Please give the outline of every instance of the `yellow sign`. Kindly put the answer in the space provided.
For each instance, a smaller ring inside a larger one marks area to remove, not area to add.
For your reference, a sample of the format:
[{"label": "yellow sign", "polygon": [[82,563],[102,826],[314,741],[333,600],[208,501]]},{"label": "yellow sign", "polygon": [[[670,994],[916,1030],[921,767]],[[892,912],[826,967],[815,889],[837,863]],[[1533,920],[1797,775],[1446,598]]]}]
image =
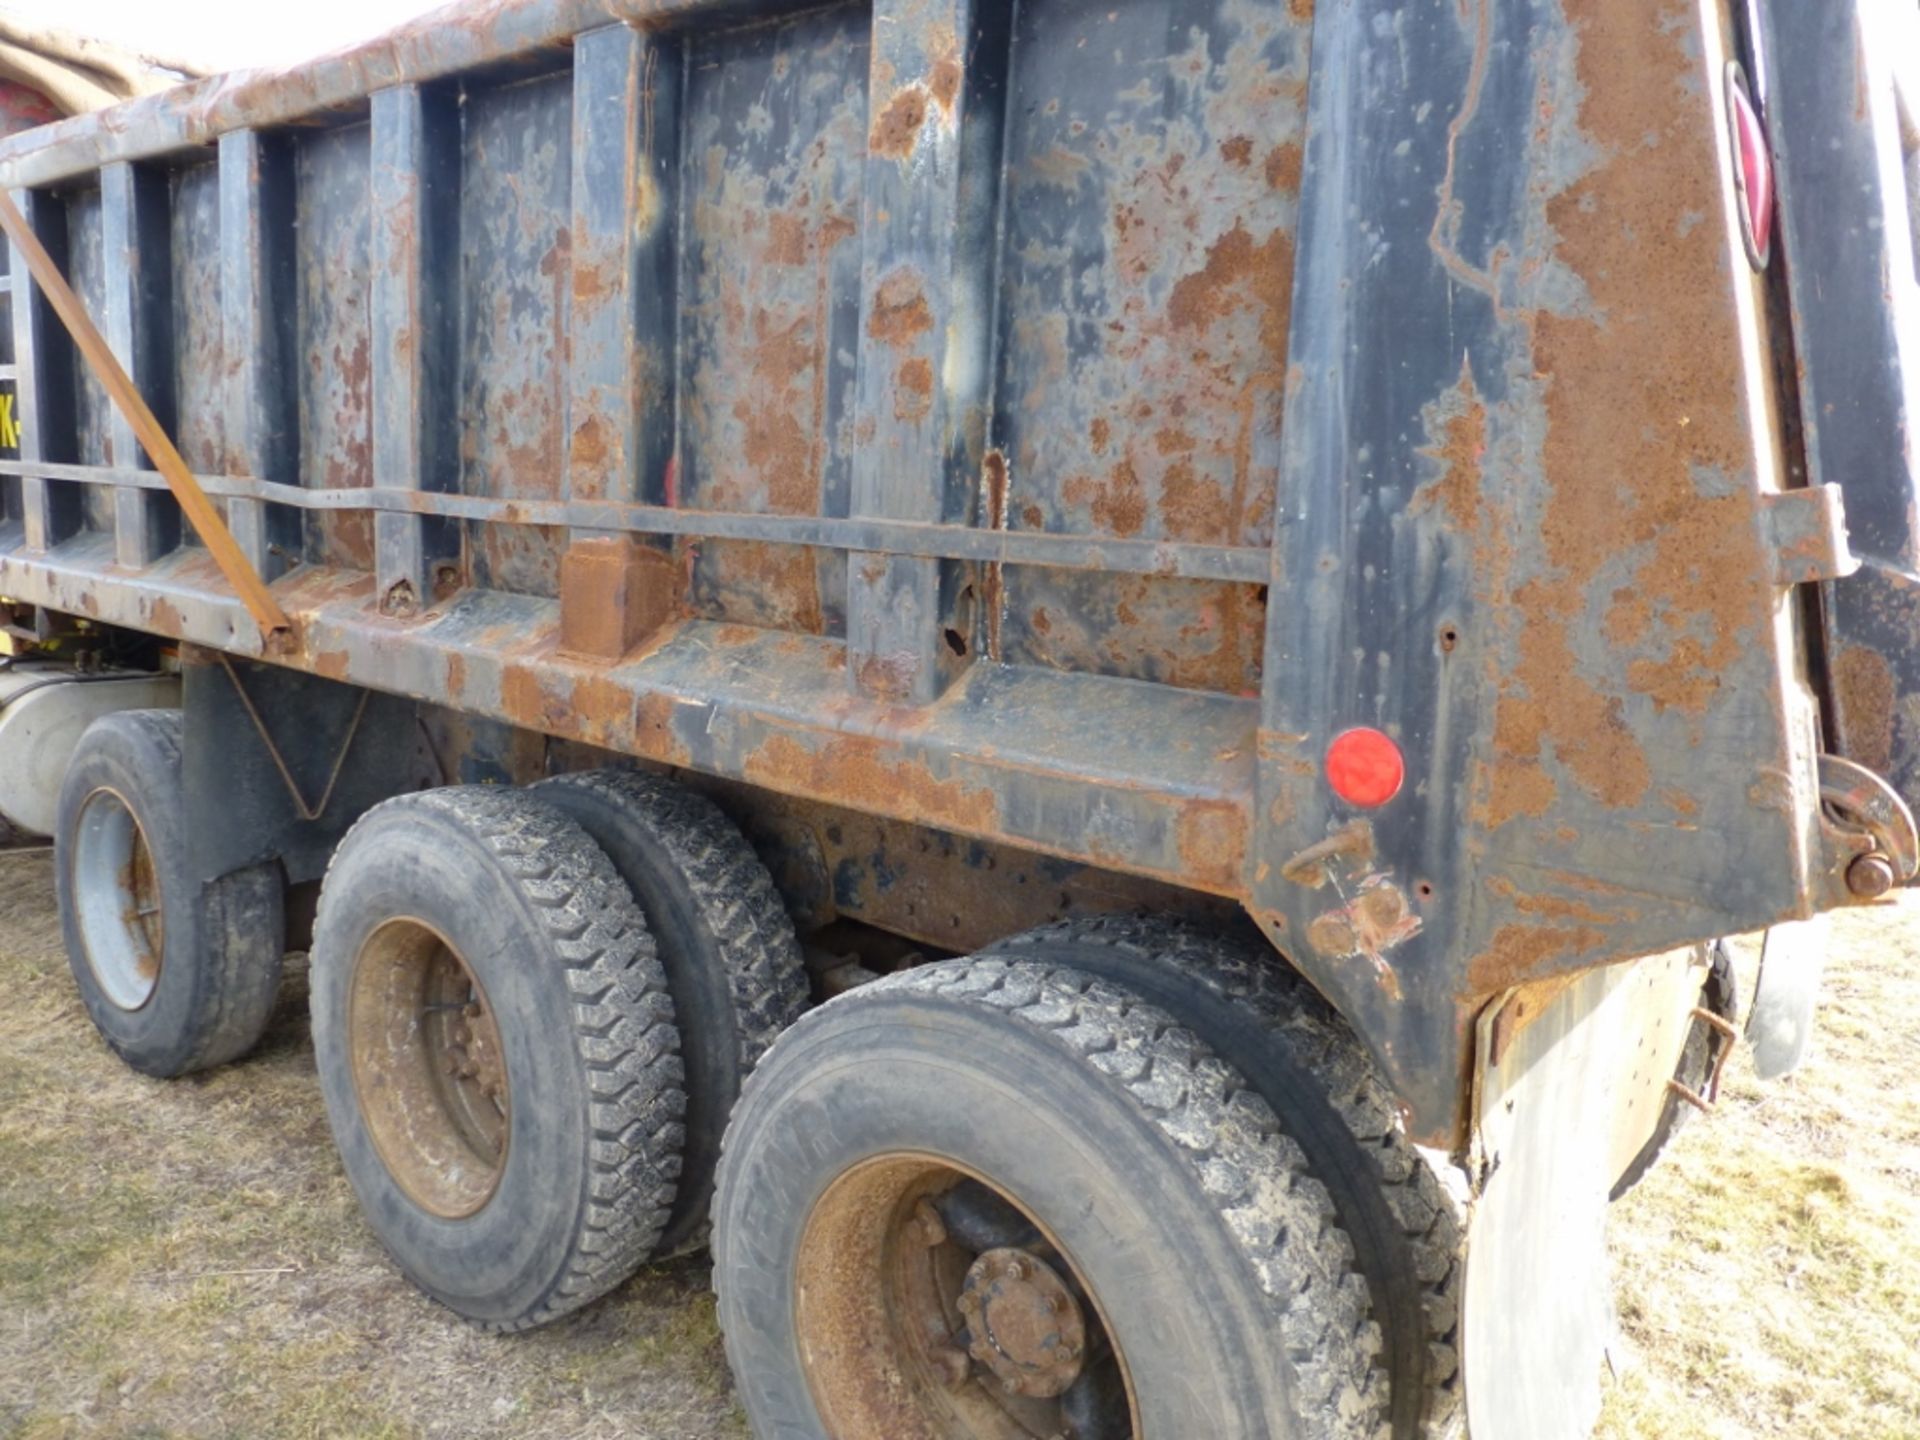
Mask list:
[{"label": "yellow sign", "polygon": [[0,448],[17,449],[20,442],[20,427],[15,415],[14,407],[15,397],[11,394],[0,393]]}]

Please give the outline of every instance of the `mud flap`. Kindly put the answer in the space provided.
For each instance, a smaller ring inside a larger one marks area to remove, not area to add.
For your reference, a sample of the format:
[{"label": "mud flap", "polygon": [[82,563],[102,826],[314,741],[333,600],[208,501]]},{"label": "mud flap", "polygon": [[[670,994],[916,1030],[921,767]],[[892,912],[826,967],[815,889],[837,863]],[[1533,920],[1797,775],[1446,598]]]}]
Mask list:
[{"label": "mud flap", "polygon": [[1810,1048],[1825,956],[1829,941],[1829,916],[1824,912],[1807,920],[1782,923],[1769,929],[1764,939],[1756,992],[1745,1032],[1752,1047],[1756,1074],[1766,1080],[1779,1078],[1801,1067]]},{"label": "mud flap", "polygon": [[1615,1171],[1613,1143],[1627,1071],[1645,1030],[1646,966],[1689,967],[1692,953],[1678,950],[1669,955],[1591,971],[1558,985],[1517,989],[1489,1008],[1479,1024],[1474,1161],[1481,1183],[1469,1230],[1462,1354],[1469,1421],[1474,1440],[1585,1440],[1598,1417],[1601,1363],[1616,1333],[1605,1220]]}]

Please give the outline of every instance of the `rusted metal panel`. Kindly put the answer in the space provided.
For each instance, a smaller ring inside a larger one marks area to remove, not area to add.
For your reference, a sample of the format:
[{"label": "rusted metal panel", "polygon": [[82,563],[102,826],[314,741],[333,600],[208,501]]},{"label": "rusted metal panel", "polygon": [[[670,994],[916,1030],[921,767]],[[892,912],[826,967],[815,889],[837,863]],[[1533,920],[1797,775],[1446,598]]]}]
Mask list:
[{"label": "rusted metal panel", "polygon": [[[103,246],[103,212],[101,190],[93,185],[63,196],[67,236],[66,268],[70,284],[94,316],[107,316],[108,280]],[[112,408],[103,385],[83,364],[71,365],[74,458],[81,464],[104,465],[115,464],[110,435]],[[113,498],[110,491],[89,486],[81,498],[85,526],[94,530],[109,531],[113,522]]]},{"label": "rusted metal panel", "polygon": [[[1006,471],[1002,524],[1025,528],[1265,546],[1271,533],[1305,111],[1310,13],[1306,7],[1227,0],[1186,6],[1176,27],[1149,8],[1063,1],[1020,10],[1011,89],[1023,100],[1010,111],[996,440]],[[1263,600],[1258,588],[1062,576],[1015,569],[1006,574],[1000,631],[1005,658],[1239,693],[1259,690]]]},{"label": "rusted metal panel", "polygon": [[[868,11],[843,5],[753,28],[696,36],[688,46],[683,128],[680,353],[680,438],[672,502],[691,508],[758,513],[846,515],[854,444],[850,423],[858,356],[861,192],[867,139]],[[715,618],[815,634],[844,633],[844,560],[805,549],[715,540],[692,548],[691,604]]]},{"label": "rusted metal panel", "polygon": [[572,220],[567,461],[569,499],[663,502],[673,458],[675,394],[673,355],[676,306],[681,56],[679,46],[619,25],[581,35],[574,46]]},{"label": "rusted metal panel", "polygon": [[200,163],[172,171],[170,255],[171,273],[170,315],[174,324],[175,443],[196,473],[226,473],[228,462],[227,421],[224,390],[223,310],[221,300],[219,174],[215,163]]},{"label": "rusted metal panel", "polygon": [[[559,497],[565,480],[567,327],[570,284],[571,77],[564,72],[492,88],[470,88],[463,98],[460,178],[460,455],[462,492],[502,500]],[[550,529],[479,522],[466,528],[474,584],[521,593],[556,596],[564,536]]]},{"label": "rusted metal panel", "polygon": [[[331,489],[369,486],[372,482],[372,436],[370,233],[370,126],[356,123],[300,137],[293,156],[297,437],[299,482]],[[344,511],[315,518],[307,528],[304,558],[311,563],[341,565],[365,571],[373,568],[373,520],[364,512]]]},{"label": "rusted metal panel", "polygon": [[[281,478],[298,484],[299,432],[294,182],[292,145],[287,137],[240,129],[220,136],[218,151],[220,357],[228,469],[234,473]],[[293,566],[304,553],[301,514],[287,506],[235,499],[228,504],[225,520],[252,570],[269,580]]]},{"label": "rusted metal panel", "polygon": [[[1787,683],[1802,654],[1767,523],[1768,498],[1783,482],[1754,313],[1760,299],[1735,224],[1722,109],[1726,38],[1717,28],[1665,22],[1658,3],[1394,7],[1349,0],[1316,10],[1314,87],[1306,159],[1275,575],[1263,711],[1256,903],[1274,938],[1352,1015],[1411,1106],[1415,1134],[1451,1134],[1475,1011],[1508,987],[1677,943],[1755,928],[1803,910],[1819,862],[1815,718],[1806,693]],[[1405,752],[1409,781],[1394,801],[1363,814],[1337,800],[1321,773],[1326,745],[1353,724],[1385,729]],[[1282,863],[1339,832],[1356,841],[1301,885]]]},{"label": "rusted metal panel", "polygon": [[[42,296],[27,293],[25,278],[15,280],[22,287],[10,304],[16,383],[15,405],[20,417],[19,458],[29,468],[37,462],[73,460],[73,389],[71,348]],[[20,543],[29,550],[44,551],[78,534],[84,519],[82,487],[72,483],[47,480],[28,471],[20,476],[19,501],[23,527]],[[31,228],[56,261],[66,265],[65,210],[54,197],[23,191],[13,196]],[[9,274],[13,277],[26,277],[26,262],[17,245],[9,244]]]},{"label": "rusted metal panel", "polygon": [[[872,118],[863,191],[861,307],[865,349],[857,387],[856,436],[849,508],[857,515],[969,522],[983,478],[991,396],[992,314],[990,296],[1008,47],[1008,7],[962,0],[928,0],[874,31],[868,82]],[[978,584],[962,567],[926,559],[857,552],[847,558],[849,680],[864,693],[924,704],[936,698],[973,660],[980,647]]]},{"label": "rusted metal panel", "polygon": [[[169,195],[165,173],[142,163],[112,162],[101,170],[103,248],[121,261],[106,268],[108,291],[105,306],[108,338],[116,356],[145,397],[164,430],[178,434],[174,404]],[[169,494],[122,487],[113,493],[113,526],[119,563],[132,569],[143,567],[179,544],[181,533],[180,507]],[[110,414],[107,453],[111,464],[152,468],[126,416],[116,409]]]},{"label": "rusted metal panel", "polygon": [[[445,89],[406,84],[379,91],[371,99],[371,231],[369,239],[373,482],[381,491],[402,494],[455,492],[459,481],[455,391],[457,372],[458,315],[454,283],[458,250],[457,208],[447,201],[458,187],[458,96]],[[378,608],[386,615],[411,616],[439,589],[438,572],[447,574],[449,592],[459,579],[460,536],[452,519],[383,511],[374,514]]]}]

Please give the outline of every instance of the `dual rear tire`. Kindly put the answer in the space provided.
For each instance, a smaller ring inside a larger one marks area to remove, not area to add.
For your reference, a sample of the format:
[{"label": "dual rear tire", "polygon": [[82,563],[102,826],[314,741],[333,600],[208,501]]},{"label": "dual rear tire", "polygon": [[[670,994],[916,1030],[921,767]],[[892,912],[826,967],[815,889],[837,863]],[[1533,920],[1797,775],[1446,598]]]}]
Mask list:
[{"label": "dual rear tire", "polygon": [[807,994],[797,944],[763,869],[735,828],[707,803],[659,777],[599,772],[547,782],[528,791],[462,786],[403,797],[370,810],[339,845],[322,890],[313,948],[312,1019],[323,1094],[344,1166],[375,1232],[413,1281],[464,1317],[496,1330],[529,1329],[577,1309],[616,1286],[644,1261],[703,1238],[718,1140],[742,1080],[774,1033],[802,1008]]}]

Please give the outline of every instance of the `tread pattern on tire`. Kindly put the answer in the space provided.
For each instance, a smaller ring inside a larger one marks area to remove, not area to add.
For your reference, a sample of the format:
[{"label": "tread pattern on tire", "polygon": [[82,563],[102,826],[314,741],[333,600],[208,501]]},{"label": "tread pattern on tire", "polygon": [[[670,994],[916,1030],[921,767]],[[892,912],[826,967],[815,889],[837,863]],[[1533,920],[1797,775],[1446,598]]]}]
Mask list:
[{"label": "tread pattern on tire", "polygon": [[1024,948],[1062,940],[1139,948],[1159,957],[1172,968],[1254,1014],[1268,1028],[1287,1037],[1289,1055],[1315,1077],[1335,1111],[1378,1172],[1380,1189],[1405,1239],[1421,1288],[1426,1327],[1427,1370],[1419,1434],[1423,1440],[1451,1440],[1465,1433],[1465,1408],[1458,1351],[1467,1216],[1463,1202],[1401,1131],[1395,1099],[1351,1028],[1314,989],[1264,946],[1168,917],[1110,916],[1065,921],[999,942],[982,953],[1017,957]]},{"label": "tread pattern on tire", "polygon": [[1190,1164],[1202,1192],[1213,1203],[1275,1313],[1300,1409],[1314,1440],[1379,1440],[1385,1425],[1386,1379],[1378,1364],[1381,1341],[1364,1280],[1354,1268],[1352,1244],[1336,1221],[1330,1197],[1264,1100],[1173,1017],[1116,986],[1071,969],[996,955],[921,966],[848,992],[823,1006],[816,1015],[872,1002],[889,991],[908,990],[995,1012],[1046,1038],[1110,1081]]},{"label": "tread pattern on tire", "polygon": [[705,924],[728,959],[726,978],[732,1000],[742,1076],[748,1074],[777,1037],[807,1007],[810,997],[808,977],[790,916],[766,868],[730,819],[711,801],[664,776],[642,771],[601,769],[560,774],[541,785],[571,785],[600,794],[643,813],[680,870]]},{"label": "tread pattern on tire", "polygon": [[[592,1136],[587,1198],[571,1248],[573,1258],[538,1305],[516,1321],[487,1323],[485,1328],[505,1332],[536,1327],[586,1305],[626,1279],[647,1258],[665,1223],[676,1191],[685,1100],[673,1008],[650,934],[625,922],[636,913],[612,864],[581,830],[524,792],[490,787],[452,787],[400,797],[369,810],[354,829],[395,806],[413,806],[445,813],[483,842],[541,919],[564,968],[573,1003],[573,1044],[589,1079]],[[353,840],[351,830],[336,852],[335,861]]]}]

